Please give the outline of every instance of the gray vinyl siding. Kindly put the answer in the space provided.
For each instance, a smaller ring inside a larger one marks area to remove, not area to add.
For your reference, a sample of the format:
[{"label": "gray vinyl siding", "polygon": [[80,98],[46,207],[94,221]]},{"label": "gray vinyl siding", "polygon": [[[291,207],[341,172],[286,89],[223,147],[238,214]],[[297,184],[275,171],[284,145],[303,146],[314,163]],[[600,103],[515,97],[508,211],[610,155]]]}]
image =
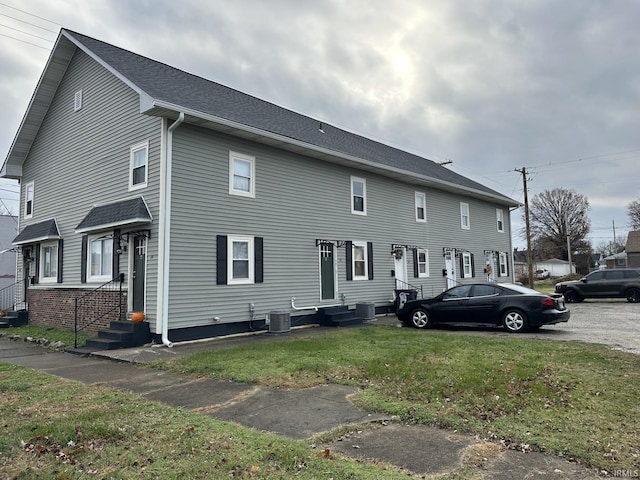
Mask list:
[{"label": "gray vinyl siding", "polygon": [[[475,255],[476,279],[482,279],[483,251],[487,249],[509,252],[511,248],[509,233],[497,233],[495,211],[498,205],[432,189],[426,189],[363,171],[348,168],[183,124],[174,132],[173,171],[173,199],[171,232],[170,329],[212,324],[217,316],[220,323],[250,320],[249,302],[256,306],[256,318],[261,319],[271,310],[289,310],[291,298],[295,297],[296,306],[320,305],[320,281],[317,239],[372,242],[374,255],[374,280],[347,281],[345,247],[337,249],[338,303],[344,295],[346,303],[352,306],[357,302],[372,301],[379,305],[388,305],[393,298],[394,280],[391,275],[394,265],[390,252],[393,243],[421,246],[429,250],[430,274],[429,278],[413,278],[413,258],[408,251],[407,266],[409,283],[422,287],[426,297],[444,290],[445,282],[442,276],[444,247],[466,248]],[[251,235],[264,238],[264,283],[249,285],[216,285],[216,235]],[[256,157],[256,198],[229,195],[229,150]],[[351,190],[350,179],[352,175],[366,179],[367,216],[351,215]],[[427,223],[415,221],[415,191],[425,192],[427,201]],[[460,200],[470,204],[471,231],[460,229]],[[508,209],[505,208],[505,232],[509,232]]]},{"label": "gray vinyl siding", "polygon": [[[161,119],[140,115],[138,95],[82,52],[77,51],[70,64],[50,107],[23,167],[23,184],[34,180],[35,186],[33,218],[24,220],[24,198],[21,203],[21,230],[27,225],[55,218],[64,241],[63,260],[63,284],[46,284],[34,288],[77,287],[90,288],[98,285],[81,283],[81,234],[74,233],[75,228],[94,205],[108,203],[142,194],[155,221],[158,216],[158,201],[161,125]],[[128,191],[129,181],[130,146],[149,140],[148,187],[133,192]],[[147,311],[155,312],[156,264],[148,261]],[[147,256],[157,256],[156,225],[154,221]],[[82,109],[74,113],[74,94],[82,88]],[[128,273],[128,253],[120,257],[120,272]]]}]

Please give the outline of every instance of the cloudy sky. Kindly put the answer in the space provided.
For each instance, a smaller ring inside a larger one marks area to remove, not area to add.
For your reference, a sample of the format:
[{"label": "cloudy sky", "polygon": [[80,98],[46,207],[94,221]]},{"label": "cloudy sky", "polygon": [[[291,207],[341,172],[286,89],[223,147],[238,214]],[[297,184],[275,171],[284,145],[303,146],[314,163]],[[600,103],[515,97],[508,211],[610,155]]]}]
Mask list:
[{"label": "cloudy sky", "polygon": [[[83,33],[346,129],[426,157],[437,162],[453,161],[446,167],[523,202],[522,176],[514,170],[527,167],[529,196],[560,186],[586,196],[591,206],[592,240],[594,246],[612,240],[614,225],[617,236],[626,241],[628,203],[640,197],[640,3],[636,0],[412,0],[317,0],[309,3],[296,0],[171,0],[95,0],[80,2],[73,0],[1,0],[0,9],[0,162],[5,158],[61,26]],[[16,213],[18,188],[15,183],[0,179],[0,199]],[[512,213],[514,246],[523,248],[521,210]]]}]

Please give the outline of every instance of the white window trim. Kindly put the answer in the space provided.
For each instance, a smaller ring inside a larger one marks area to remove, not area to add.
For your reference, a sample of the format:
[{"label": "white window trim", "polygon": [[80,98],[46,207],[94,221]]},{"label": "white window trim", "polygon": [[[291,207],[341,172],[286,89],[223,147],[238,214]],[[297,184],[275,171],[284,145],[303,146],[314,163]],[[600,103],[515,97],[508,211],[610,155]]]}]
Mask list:
[{"label": "white window trim", "polygon": [[[369,270],[368,259],[368,247],[367,242],[357,241],[352,241],[352,247],[354,250],[352,253],[352,277],[354,281],[366,280],[370,279],[368,274]],[[363,248],[364,258],[364,275],[356,275],[356,264],[355,248],[359,247]]]},{"label": "white window trim", "polygon": [[[29,219],[33,217],[34,207],[34,202],[35,190],[34,181],[32,181],[25,184],[24,213],[24,218]],[[31,203],[31,213],[27,213],[27,206],[30,199]],[[29,191],[31,191],[31,194],[29,198]]]},{"label": "white window trim", "polygon": [[[255,157],[248,155],[232,151],[229,151],[229,195],[241,196],[251,198],[255,198]],[[240,190],[234,189],[234,161],[235,159],[250,163],[250,168],[249,191]]]},{"label": "white window trim", "polygon": [[[366,179],[360,177],[350,176],[351,194],[350,200],[351,208],[351,213],[356,215],[360,215],[367,216],[367,192]],[[363,196],[362,194],[363,202],[363,211],[355,210],[354,199],[354,182],[358,182],[363,184]]]},{"label": "white window trim", "polygon": [[[253,236],[237,235],[229,235],[227,238],[227,285],[250,284],[255,284],[255,261],[254,238]],[[233,276],[233,242],[246,242],[248,245],[248,278],[235,279]]]},{"label": "white window trim", "polygon": [[472,257],[471,253],[467,252],[463,252],[462,254],[463,260],[462,262],[463,266],[463,278],[468,278],[473,277],[473,271]]},{"label": "white window trim", "polygon": [[[469,204],[464,202],[460,202],[460,206],[461,228],[469,231],[470,227],[470,213]],[[465,217],[466,219],[466,226],[465,223]]]},{"label": "white window trim", "polygon": [[[39,277],[39,283],[57,283],[58,275],[58,257],[59,253],[58,248],[58,242],[56,241],[54,242],[48,242],[40,244],[40,254]],[[48,247],[54,247],[56,252],[55,265],[54,264],[55,271],[55,276],[45,277],[44,275],[45,267],[44,269],[45,261],[44,249]]]},{"label": "white window trim", "polygon": [[499,252],[499,270],[500,276],[507,276],[508,274],[507,259],[507,253],[503,252]]},{"label": "white window trim", "polygon": [[109,263],[111,272],[107,275],[92,275],[91,267],[92,265],[91,261],[92,259],[92,245],[94,241],[102,239],[103,240],[108,240],[113,242],[113,234],[103,234],[105,233],[93,235],[88,237],[87,242],[87,273],[86,277],[88,283],[99,282],[105,282],[113,279],[113,256],[115,252],[113,250],[113,245],[112,248],[110,261]]},{"label": "white window trim", "polygon": [[[425,193],[421,192],[415,192],[415,208],[416,222],[420,222],[425,223],[427,222],[426,205],[426,197]],[[420,206],[419,199],[423,200],[422,201],[422,206],[424,218],[419,218],[418,210]]]},{"label": "white window trim", "polygon": [[[430,276],[429,273],[429,254],[427,249],[417,249],[416,256],[418,263],[418,277],[421,278],[426,278]],[[420,252],[425,254],[425,262],[420,262],[419,260],[420,256]],[[420,267],[421,263],[425,265],[425,272],[420,272]]]},{"label": "white window trim", "polygon": [[[143,188],[147,187],[149,175],[149,142],[147,141],[131,146],[130,149],[130,156],[129,179],[129,191],[137,190]],[[135,167],[134,162],[135,152],[145,149],[146,150],[145,173],[145,177],[144,182],[134,185],[133,181],[134,179],[134,169]]]},{"label": "white window trim", "polygon": [[504,233],[505,229],[504,228],[504,210],[500,209],[496,209],[496,211],[497,231],[501,233]]}]

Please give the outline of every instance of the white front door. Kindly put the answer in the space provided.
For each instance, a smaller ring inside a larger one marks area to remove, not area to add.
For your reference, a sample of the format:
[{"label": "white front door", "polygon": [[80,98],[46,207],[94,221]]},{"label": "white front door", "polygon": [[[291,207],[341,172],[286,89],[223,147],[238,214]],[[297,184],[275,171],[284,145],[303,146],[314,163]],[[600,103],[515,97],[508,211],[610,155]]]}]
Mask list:
[{"label": "white front door", "polygon": [[485,268],[486,280],[490,282],[495,281],[496,276],[495,267],[495,258],[493,252],[486,252],[486,263]]},{"label": "white front door", "polygon": [[409,287],[408,280],[407,270],[406,255],[406,248],[397,249],[397,253],[394,258],[395,282],[395,289],[405,289]]},{"label": "white front door", "polygon": [[456,270],[455,251],[456,250],[452,249],[445,252],[445,265],[446,273],[447,289],[454,287],[457,283],[456,278]]}]

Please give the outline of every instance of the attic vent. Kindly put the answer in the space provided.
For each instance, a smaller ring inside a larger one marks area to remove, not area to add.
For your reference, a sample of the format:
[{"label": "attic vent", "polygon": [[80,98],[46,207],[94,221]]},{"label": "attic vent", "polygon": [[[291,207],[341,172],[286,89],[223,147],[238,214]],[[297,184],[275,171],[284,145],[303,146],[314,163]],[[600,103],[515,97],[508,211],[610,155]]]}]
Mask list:
[{"label": "attic vent", "polygon": [[74,98],[74,111],[79,111],[82,107],[82,90],[80,90],[75,93]]}]

